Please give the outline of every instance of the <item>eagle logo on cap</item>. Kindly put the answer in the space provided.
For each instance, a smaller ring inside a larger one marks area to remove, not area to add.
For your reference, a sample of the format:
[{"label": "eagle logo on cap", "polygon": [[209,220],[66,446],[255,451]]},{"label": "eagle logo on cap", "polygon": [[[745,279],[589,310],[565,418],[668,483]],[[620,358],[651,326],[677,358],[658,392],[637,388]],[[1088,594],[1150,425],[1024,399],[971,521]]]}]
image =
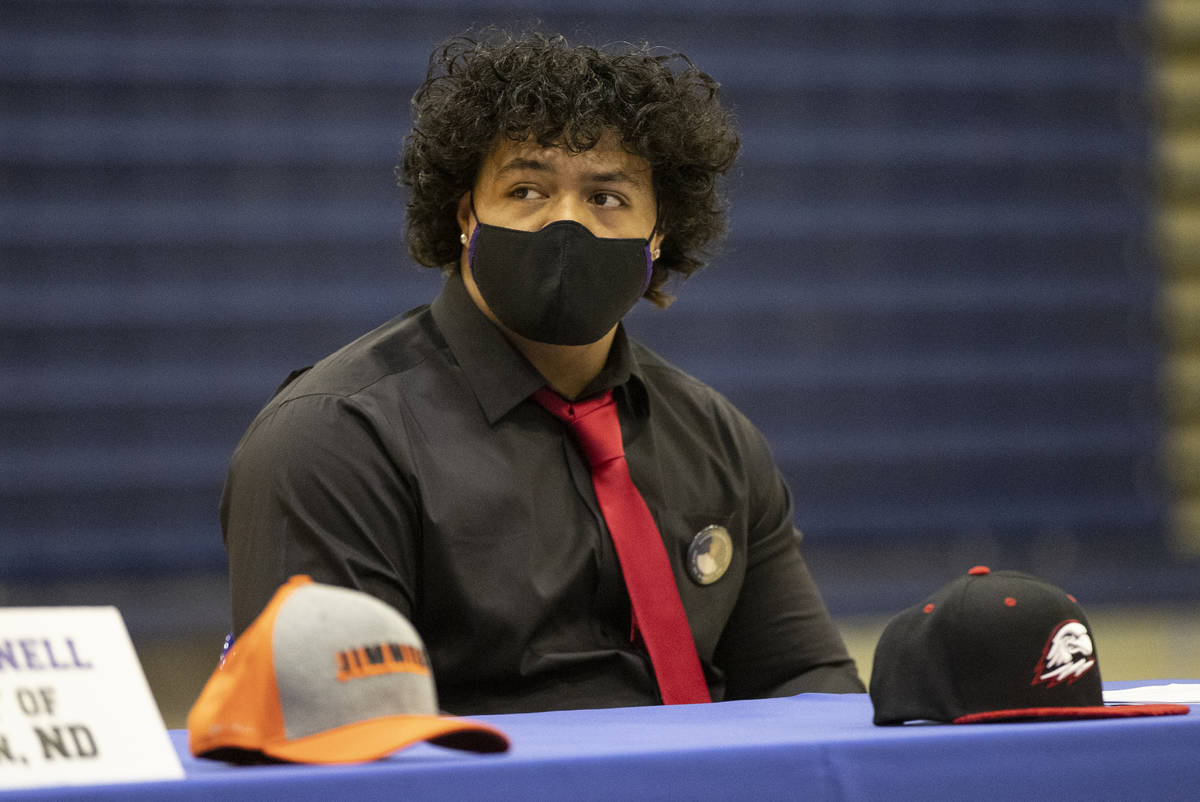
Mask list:
[{"label": "eagle logo on cap", "polygon": [[1095,664],[1093,643],[1086,626],[1078,620],[1070,619],[1058,624],[1048,639],[1036,670],[1032,685],[1045,684],[1047,688],[1051,688],[1062,682],[1073,683],[1090,670]]}]

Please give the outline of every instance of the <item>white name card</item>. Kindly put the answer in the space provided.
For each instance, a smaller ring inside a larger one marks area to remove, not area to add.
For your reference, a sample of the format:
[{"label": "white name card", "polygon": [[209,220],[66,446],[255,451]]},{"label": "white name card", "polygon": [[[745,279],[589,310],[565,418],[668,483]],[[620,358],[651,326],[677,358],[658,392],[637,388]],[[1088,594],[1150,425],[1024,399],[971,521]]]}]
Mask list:
[{"label": "white name card", "polygon": [[184,774],[117,608],[113,607],[0,608],[0,789],[181,779]]}]

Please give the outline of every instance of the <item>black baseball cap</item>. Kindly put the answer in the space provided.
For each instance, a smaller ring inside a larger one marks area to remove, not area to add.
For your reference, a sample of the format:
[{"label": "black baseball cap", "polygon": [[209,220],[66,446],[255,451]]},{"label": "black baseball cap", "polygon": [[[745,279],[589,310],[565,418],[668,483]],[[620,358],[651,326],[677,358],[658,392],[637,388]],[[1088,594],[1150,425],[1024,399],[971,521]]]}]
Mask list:
[{"label": "black baseball cap", "polygon": [[976,566],[920,603],[903,611],[888,622],[877,644],[869,689],[877,725],[901,724],[910,721],[974,723],[1188,714],[1189,706],[1179,704],[1104,705],[1096,642],[1084,611],[1072,595],[1036,577],[1015,571],[991,571],[985,566]]}]

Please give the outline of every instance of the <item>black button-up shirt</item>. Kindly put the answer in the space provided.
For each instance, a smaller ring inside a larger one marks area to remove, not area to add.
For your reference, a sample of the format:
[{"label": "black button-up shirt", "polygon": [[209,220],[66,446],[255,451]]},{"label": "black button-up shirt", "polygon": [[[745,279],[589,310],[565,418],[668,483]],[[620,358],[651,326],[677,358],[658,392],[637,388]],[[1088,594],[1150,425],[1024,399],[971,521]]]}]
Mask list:
[{"label": "black button-up shirt", "polygon": [[[470,714],[660,703],[652,668],[641,642],[630,642],[630,602],[584,458],[566,426],[528,397],[546,382],[472,302],[459,276],[451,276],[433,304],[392,320],[331,355],[284,386],[255,419],[235,451],[222,500],[221,519],[229,557],[235,633],[249,625],[279,585],[296,572],[365,591],[395,606],[413,622],[426,643],[444,710]],[[606,367],[583,395],[614,389],[630,471],[661,531],[714,701],[814,691],[862,691],[862,685],[802,560],[790,497],[763,437],[725,398],[630,339],[619,329]],[[727,528],[735,546],[731,564],[721,579],[703,586],[689,576],[686,553],[694,536],[712,523]]]}]

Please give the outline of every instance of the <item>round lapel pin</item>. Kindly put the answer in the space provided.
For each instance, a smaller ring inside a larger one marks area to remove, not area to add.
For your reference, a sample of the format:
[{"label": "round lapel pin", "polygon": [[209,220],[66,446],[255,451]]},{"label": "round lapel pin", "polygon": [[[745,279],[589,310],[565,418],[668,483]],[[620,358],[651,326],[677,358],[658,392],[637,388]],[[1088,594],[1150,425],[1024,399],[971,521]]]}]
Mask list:
[{"label": "round lapel pin", "polygon": [[727,529],[718,525],[709,525],[694,536],[688,550],[688,568],[691,576],[699,585],[709,585],[721,578],[729,567],[733,554],[733,544]]}]

